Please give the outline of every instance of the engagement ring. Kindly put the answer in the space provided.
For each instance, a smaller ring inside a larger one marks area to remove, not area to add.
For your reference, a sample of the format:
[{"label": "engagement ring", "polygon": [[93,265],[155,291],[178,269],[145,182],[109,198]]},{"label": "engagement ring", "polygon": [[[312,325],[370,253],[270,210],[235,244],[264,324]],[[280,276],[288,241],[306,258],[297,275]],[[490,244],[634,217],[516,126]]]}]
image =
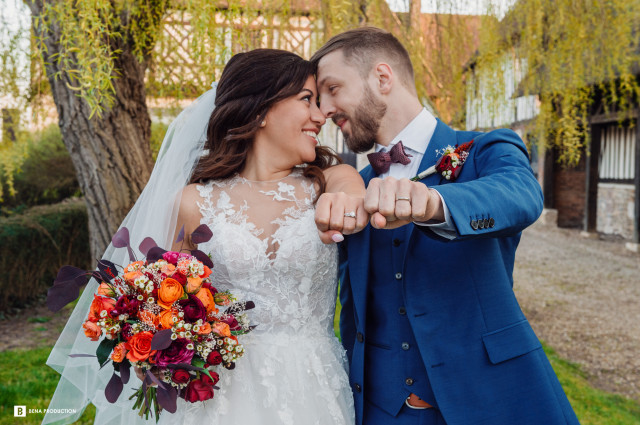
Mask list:
[{"label": "engagement ring", "polygon": [[346,217],[356,218],[356,213],[354,212],[348,212],[343,215]]}]

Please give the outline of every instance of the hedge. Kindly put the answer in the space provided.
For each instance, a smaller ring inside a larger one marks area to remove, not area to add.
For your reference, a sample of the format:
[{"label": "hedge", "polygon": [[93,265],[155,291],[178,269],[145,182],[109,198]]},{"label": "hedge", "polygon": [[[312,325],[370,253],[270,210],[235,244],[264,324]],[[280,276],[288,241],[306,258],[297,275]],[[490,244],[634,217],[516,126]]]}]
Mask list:
[{"label": "hedge", "polygon": [[60,267],[66,264],[88,269],[91,265],[88,232],[88,218],[84,201],[79,198],[73,198],[57,204],[34,207],[27,210],[22,214],[0,219],[0,313],[15,308],[19,308],[39,297],[44,296],[51,285]]}]

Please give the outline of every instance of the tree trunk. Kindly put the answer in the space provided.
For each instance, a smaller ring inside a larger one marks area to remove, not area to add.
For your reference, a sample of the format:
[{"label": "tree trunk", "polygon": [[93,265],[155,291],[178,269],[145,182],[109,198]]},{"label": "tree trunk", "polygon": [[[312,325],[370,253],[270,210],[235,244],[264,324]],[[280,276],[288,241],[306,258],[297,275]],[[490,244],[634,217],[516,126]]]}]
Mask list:
[{"label": "tree trunk", "polygon": [[[146,64],[138,62],[125,38],[114,41],[123,52],[116,59],[116,67],[120,75],[112,80],[115,90],[115,100],[111,109],[103,111],[101,118],[96,115],[90,118],[90,109],[87,102],[66,86],[69,80],[64,72],[58,73],[60,69],[54,56],[59,52],[60,30],[54,24],[49,28],[33,28],[37,35],[44,38],[47,51],[43,52],[47,78],[50,83],[59,118],[59,124],[65,145],[70,154],[87,207],[92,259],[100,258],[123,219],[138,197],[149,178],[153,164],[149,145],[151,121],[147,107],[144,80]],[[28,2],[34,17],[42,15],[42,0]]]}]

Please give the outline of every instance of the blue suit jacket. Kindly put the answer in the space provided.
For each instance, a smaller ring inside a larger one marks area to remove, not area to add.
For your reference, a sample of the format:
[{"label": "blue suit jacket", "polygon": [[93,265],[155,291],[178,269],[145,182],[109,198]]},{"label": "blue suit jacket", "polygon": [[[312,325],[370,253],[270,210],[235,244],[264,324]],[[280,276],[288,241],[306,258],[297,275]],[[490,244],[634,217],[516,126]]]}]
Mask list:
[{"label": "blue suit jacket", "polygon": [[[498,130],[487,133],[458,132],[439,121],[420,166],[420,172],[437,162],[436,150],[475,140],[457,181],[450,182],[435,174],[421,181],[438,190],[447,204],[459,236],[452,241],[444,240],[425,227],[412,225],[402,272],[405,277],[403,295],[409,321],[416,339],[438,406],[448,425],[490,424],[495,425],[579,424],[577,419],[531,327],[522,312],[512,290],[514,258],[522,230],[535,221],[541,213],[543,203],[540,187],[531,170],[525,145],[515,133],[509,130]],[[340,268],[341,282],[340,298],[342,305],[340,324],[342,338],[350,363],[350,379],[355,399],[357,423],[362,424],[363,400],[372,389],[364,388],[365,373],[376,373],[364,363],[364,346],[367,340],[367,316],[376,312],[367,312],[367,285],[371,252],[389,252],[370,248],[370,227],[349,237],[342,243]],[[376,175],[368,166],[361,172],[366,184]]]}]

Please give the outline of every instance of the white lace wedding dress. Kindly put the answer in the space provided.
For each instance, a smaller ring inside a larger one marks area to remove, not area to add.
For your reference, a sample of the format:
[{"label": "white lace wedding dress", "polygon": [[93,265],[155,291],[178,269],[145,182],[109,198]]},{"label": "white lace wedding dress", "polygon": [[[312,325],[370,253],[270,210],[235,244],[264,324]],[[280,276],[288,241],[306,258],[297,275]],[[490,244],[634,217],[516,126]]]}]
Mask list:
[{"label": "white lace wedding dress", "polygon": [[314,221],[314,188],[310,180],[303,177],[301,170],[295,170],[290,176],[274,182],[252,182],[238,176],[224,181],[212,181],[197,188],[202,199],[198,206],[203,217],[201,223],[207,224],[213,232],[213,238],[198,247],[212,256],[214,286],[219,289],[230,289],[239,299],[255,301],[256,308],[248,312],[251,322],[258,327],[241,339],[246,351],[232,371],[220,370],[221,378],[213,399],[203,402],[189,403],[179,399],[177,414],[160,414],[160,423],[248,425],[327,425],[354,424],[353,401],[346,370],[346,356],[333,331],[333,325],[337,280],[337,254],[335,245],[324,245],[319,239]]}]

